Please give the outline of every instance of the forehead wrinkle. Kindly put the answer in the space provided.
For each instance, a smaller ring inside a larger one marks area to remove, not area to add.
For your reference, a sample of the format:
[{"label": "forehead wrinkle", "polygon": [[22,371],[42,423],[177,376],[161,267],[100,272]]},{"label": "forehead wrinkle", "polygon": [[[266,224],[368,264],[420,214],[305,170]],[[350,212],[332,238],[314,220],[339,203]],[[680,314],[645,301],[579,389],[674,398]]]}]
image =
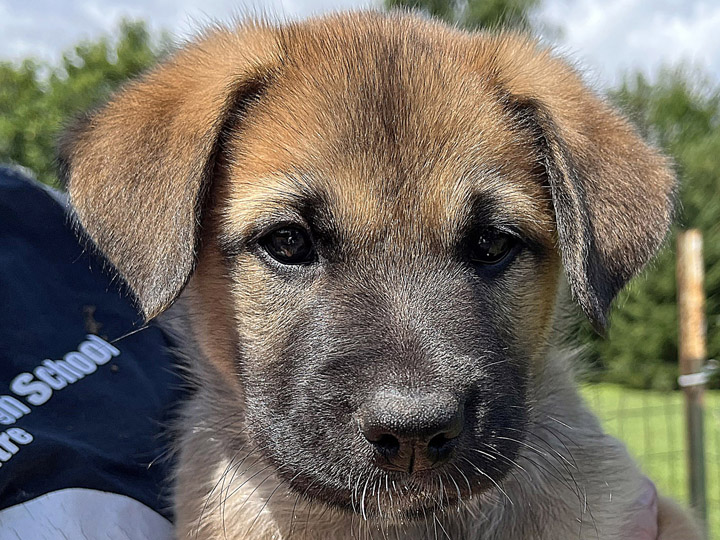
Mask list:
[{"label": "forehead wrinkle", "polygon": [[357,182],[339,182],[330,189],[328,195],[328,207],[325,209],[329,217],[335,224],[336,228],[342,239],[357,243],[362,239],[375,238],[382,233],[382,206],[378,196],[369,186],[364,186]]},{"label": "forehead wrinkle", "polygon": [[487,176],[471,178],[469,181],[474,199],[492,201],[492,207],[489,217],[492,221],[491,225],[516,228],[523,234],[535,241],[545,245],[553,245],[555,231],[554,217],[550,203],[549,194],[544,193],[539,181],[530,179],[520,171],[515,170],[512,174],[495,174]]},{"label": "forehead wrinkle", "polygon": [[304,174],[277,173],[247,180],[230,179],[230,191],[223,216],[226,228],[236,229],[240,227],[245,233],[259,221],[304,221],[307,207],[316,205],[326,197],[322,184],[310,181]]},{"label": "forehead wrinkle", "polygon": [[[313,172],[311,184],[325,187],[325,210],[349,242],[379,237],[399,228],[412,237],[438,235],[446,246],[453,240],[454,233],[467,219],[474,192],[497,190],[503,215],[498,218],[544,238],[553,227],[551,212],[544,212],[544,193],[536,194],[518,177],[526,175],[531,145],[519,140],[497,98],[479,74],[459,59],[455,71],[445,70],[433,47],[427,47],[423,54],[411,54],[414,43],[402,40],[385,45],[393,55],[381,54],[373,48],[357,46],[358,61],[363,61],[363,70],[343,53],[348,43],[336,43],[338,54],[290,51],[287,58],[296,60],[285,66],[284,74],[270,87],[250,121],[252,148],[245,146],[250,162],[262,153],[265,170],[281,169],[291,163]],[[273,202],[278,206],[290,203],[282,197]],[[472,186],[463,176],[477,179],[478,186]],[[504,184],[517,184],[515,192]]]},{"label": "forehead wrinkle", "polygon": [[405,186],[404,199],[412,201],[412,206],[419,209],[414,220],[416,226],[435,229],[445,246],[451,246],[463,235],[470,226],[484,222],[488,225],[513,229],[542,245],[552,245],[554,238],[554,217],[549,197],[544,191],[539,180],[531,177],[521,169],[503,171],[486,163],[468,168],[461,172],[450,170],[438,171],[437,181],[418,186]]}]

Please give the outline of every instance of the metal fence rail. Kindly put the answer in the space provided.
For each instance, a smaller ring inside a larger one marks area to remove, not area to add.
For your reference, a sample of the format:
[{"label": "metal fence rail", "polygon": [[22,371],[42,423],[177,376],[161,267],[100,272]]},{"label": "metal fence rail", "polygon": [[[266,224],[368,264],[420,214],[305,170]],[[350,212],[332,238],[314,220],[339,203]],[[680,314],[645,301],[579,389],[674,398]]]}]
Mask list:
[{"label": "metal fence rail", "polygon": [[[685,404],[682,392],[668,392],[635,390],[608,384],[585,385],[583,393],[590,406],[601,419],[607,432],[625,442],[630,452],[640,464],[643,470],[655,483],[660,491],[687,505],[690,501],[688,470],[688,453],[685,423]],[[705,480],[709,538],[720,540],[720,391],[708,391],[705,395]]]}]

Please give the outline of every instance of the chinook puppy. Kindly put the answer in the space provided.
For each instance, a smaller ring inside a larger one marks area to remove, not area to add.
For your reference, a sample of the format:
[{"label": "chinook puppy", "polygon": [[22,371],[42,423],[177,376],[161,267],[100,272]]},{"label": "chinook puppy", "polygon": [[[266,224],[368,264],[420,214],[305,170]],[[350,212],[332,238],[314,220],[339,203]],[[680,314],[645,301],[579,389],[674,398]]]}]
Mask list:
[{"label": "chinook puppy", "polygon": [[175,493],[177,530],[179,538],[401,538],[566,539],[695,538],[690,520],[656,493],[619,442],[605,435],[574,389],[569,359],[558,348],[561,315],[572,301],[601,329],[614,296],[650,260],[663,241],[671,221],[675,181],[666,160],[640,140],[633,128],[586,88],[571,68],[531,41],[517,36],[464,33],[411,15],[343,14],[280,26],[251,22],[233,30],[215,29],[118,94],[70,133],[61,148],[72,204],[85,231],[129,285],[148,320],[171,307],[186,314],[191,330],[187,356],[196,391],[183,412]]}]

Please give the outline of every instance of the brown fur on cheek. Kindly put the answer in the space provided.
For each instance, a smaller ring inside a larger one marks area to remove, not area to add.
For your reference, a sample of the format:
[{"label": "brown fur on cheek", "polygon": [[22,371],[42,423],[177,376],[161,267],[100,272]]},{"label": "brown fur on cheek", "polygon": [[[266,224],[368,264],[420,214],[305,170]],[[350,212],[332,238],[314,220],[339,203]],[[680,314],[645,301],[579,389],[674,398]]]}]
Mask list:
[{"label": "brown fur on cheek", "polygon": [[215,241],[209,239],[203,242],[197,268],[186,289],[185,295],[188,314],[191,321],[194,337],[204,356],[230,386],[239,390],[235,360],[238,349],[238,333],[232,299],[234,297],[231,280],[226,262]]},{"label": "brown fur on cheek", "polygon": [[509,318],[512,328],[512,333],[521,345],[522,349],[528,352],[530,362],[536,364],[541,361],[547,351],[556,304],[558,283],[562,270],[559,254],[554,250],[549,250],[539,261],[532,255],[527,256],[533,261],[520,260],[503,280],[506,284],[504,288],[510,292],[497,301],[509,304]]},{"label": "brown fur on cheek", "polygon": [[254,253],[245,253],[237,258],[233,263],[234,284],[232,301],[235,307],[236,318],[241,346],[244,354],[261,359],[260,367],[268,367],[273,358],[281,357],[286,344],[286,332],[291,327],[304,298],[276,277],[271,270],[264,265]]}]

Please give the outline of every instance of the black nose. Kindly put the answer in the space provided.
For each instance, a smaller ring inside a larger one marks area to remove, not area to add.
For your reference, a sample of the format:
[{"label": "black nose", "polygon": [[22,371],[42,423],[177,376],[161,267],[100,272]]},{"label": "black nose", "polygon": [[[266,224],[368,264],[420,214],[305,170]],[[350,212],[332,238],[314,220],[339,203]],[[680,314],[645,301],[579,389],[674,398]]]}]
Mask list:
[{"label": "black nose", "polygon": [[377,453],[377,464],[388,470],[404,471],[409,473],[429,469],[446,461],[451,457],[455,443],[463,428],[463,410],[461,404],[452,395],[436,392],[413,390],[402,391],[393,389],[376,393],[357,414],[361,431],[368,442],[373,445]]}]

